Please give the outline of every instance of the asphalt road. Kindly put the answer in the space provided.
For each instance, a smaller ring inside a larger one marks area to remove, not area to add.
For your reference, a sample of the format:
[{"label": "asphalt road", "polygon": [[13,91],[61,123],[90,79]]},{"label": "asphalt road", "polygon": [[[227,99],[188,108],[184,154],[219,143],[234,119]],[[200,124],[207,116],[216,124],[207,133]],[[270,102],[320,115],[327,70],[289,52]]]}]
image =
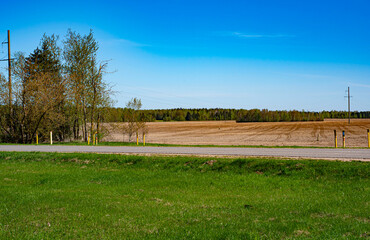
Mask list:
[{"label": "asphalt road", "polygon": [[37,152],[72,152],[95,153],[108,153],[131,154],[153,154],[176,155],[201,155],[240,156],[251,156],[284,157],[318,159],[329,159],[352,160],[357,160],[370,161],[370,149],[335,149],[313,148],[237,148],[215,147],[139,147],[117,146],[80,146],[58,145],[0,145],[0,151]]}]

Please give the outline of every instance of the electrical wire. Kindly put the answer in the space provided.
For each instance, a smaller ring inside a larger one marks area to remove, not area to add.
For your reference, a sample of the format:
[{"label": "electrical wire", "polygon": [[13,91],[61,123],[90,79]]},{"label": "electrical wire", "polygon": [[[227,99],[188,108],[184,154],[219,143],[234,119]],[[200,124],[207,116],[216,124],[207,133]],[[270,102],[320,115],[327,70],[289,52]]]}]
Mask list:
[{"label": "electrical wire", "polygon": [[[189,104],[188,101],[181,101],[181,99],[186,100],[193,99],[191,100],[196,100],[197,97],[186,97],[177,95],[172,93],[164,92],[147,88],[134,87],[126,85],[120,85],[126,88],[130,88],[134,91],[130,92],[126,91],[120,91],[121,93],[132,94],[137,95],[143,98],[146,98],[154,100],[156,102],[160,103],[174,106],[176,108],[182,107],[185,108],[192,108],[192,105]],[[197,99],[200,101],[204,103],[215,104],[221,104],[214,101],[210,101],[202,98],[203,99]],[[156,97],[148,95],[148,92],[154,93],[154,94],[162,96],[166,96],[166,99],[158,97]],[[169,98],[177,99],[175,100],[166,100]]]},{"label": "electrical wire", "polygon": [[[1,43],[1,50],[0,54],[4,54],[5,53],[4,48],[4,44],[7,44],[7,37],[5,37],[5,38]],[[4,56],[0,58],[0,60],[5,59],[7,59],[7,54],[4,55]]]}]

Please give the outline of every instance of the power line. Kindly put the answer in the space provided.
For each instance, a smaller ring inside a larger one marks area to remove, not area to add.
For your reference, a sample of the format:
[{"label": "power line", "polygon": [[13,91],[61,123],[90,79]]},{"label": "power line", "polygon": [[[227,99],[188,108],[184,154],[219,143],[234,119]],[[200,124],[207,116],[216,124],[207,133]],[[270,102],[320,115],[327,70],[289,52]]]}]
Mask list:
[{"label": "power line", "polygon": [[[206,99],[201,99],[203,98],[189,96],[189,97],[179,95],[169,92],[154,90],[151,88],[135,87],[127,85],[121,84],[123,87],[131,89],[135,91],[135,94],[138,94],[143,97],[148,98],[154,99],[158,101],[162,101],[162,102],[167,104],[172,105],[175,107],[182,107],[180,106],[191,108],[192,104],[191,106],[188,101],[190,99],[194,100],[198,100],[204,103],[215,104],[220,104],[220,102],[211,101]],[[154,96],[149,93],[153,93],[158,96]],[[124,91],[122,92],[129,93],[131,92]],[[170,100],[166,100],[170,98],[173,98]],[[173,103],[179,104],[181,105],[177,105],[176,105]],[[161,96],[167,96],[165,97],[159,97]],[[177,100],[172,100],[175,99]]]}]

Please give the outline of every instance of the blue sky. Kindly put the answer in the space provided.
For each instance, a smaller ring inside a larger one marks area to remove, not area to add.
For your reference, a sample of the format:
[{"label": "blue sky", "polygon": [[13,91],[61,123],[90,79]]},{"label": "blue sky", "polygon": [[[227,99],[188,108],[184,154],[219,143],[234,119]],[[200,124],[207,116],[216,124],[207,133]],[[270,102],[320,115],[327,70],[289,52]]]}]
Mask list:
[{"label": "blue sky", "polygon": [[[106,75],[105,79],[114,86],[116,106],[122,108],[131,97],[141,98],[145,109],[162,108],[253,108],[277,110],[346,110],[345,90],[351,86],[352,110],[370,110],[370,0],[334,1],[266,1],[199,1],[188,0],[148,1],[141,0],[123,1],[92,1],[9,1],[2,3],[2,23],[0,27],[0,40],[6,40],[6,30],[11,30],[12,51],[31,52],[36,48],[43,34],[57,34],[63,37],[68,28],[85,34],[92,28],[100,45],[99,59],[109,61],[109,70],[114,73]],[[0,57],[6,56],[6,45],[0,51]],[[0,62],[0,67],[4,72],[5,62]]]}]

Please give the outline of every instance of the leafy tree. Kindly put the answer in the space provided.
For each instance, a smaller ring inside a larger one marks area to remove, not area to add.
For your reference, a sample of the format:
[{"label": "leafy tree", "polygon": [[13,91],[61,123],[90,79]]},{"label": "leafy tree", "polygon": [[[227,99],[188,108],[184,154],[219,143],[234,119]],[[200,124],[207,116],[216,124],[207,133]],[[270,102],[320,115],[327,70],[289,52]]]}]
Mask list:
[{"label": "leafy tree", "polygon": [[[13,110],[10,117],[11,125],[3,126],[4,134],[7,141],[23,143],[29,143],[33,141],[37,132],[44,134],[43,130],[46,129],[50,130],[58,126],[60,117],[57,109],[64,97],[64,81],[60,73],[61,68],[58,64],[58,59],[53,56],[55,49],[51,48],[56,41],[54,36],[50,37],[44,36],[41,45],[41,49],[37,49],[27,58],[21,53],[16,54],[16,59],[13,63],[13,73]],[[1,91],[7,91],[2,86]]]},{"label": "leafy tree", "polygon": [[137,98],[132,98],[126,105],[127,111],[125,117],[125,118],[127,122],[126,127],[126,131],[128,135],[129,139],[129,142],[131,142],[131,139],[133,134],[138,132],[138,127],[139,117],[138,110],[140,110],[142,106],[141,100]]},{"label": "leafy tree", "polygon": [[[110,97],[112,93],[111,88],[103,81],[103,77],[108,62],[98,63],[97,58],[97,52],[99,48],[98,44],[95,39],[92,31],[86,35],[81,35],[78,33],[68,30],[67,36],[64,42],[64,48],[63,55],[65,62],[65,67],[66,75],[68,78],[68,87],[71,91],[69,100],[72,107],[73,129],[74,139],[80,139],[80,127],[82,124],[82,136],[85,142],[87,140],[88,132],[92,135],[95,131],[99,133],[99,124],[102,117],[102,113],[101,111],[112,104]],[[90,118],[90,132],[88,129],[88,118]]]}]

